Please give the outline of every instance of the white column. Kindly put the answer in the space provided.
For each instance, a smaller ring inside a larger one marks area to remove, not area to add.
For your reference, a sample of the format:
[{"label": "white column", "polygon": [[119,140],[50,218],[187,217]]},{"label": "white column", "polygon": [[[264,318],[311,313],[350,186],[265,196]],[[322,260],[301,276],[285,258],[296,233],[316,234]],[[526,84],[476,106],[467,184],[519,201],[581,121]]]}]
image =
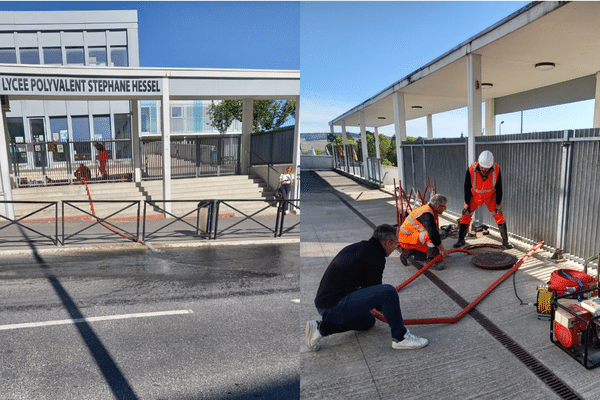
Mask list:
[{"label": "white column", "polygon": [[406,141],[406,121],[405,108],[404,93],[400,92],[394,92],[392,96],[393,102],[394,119],[396,143],[398,171],[398,178],[400,184],[404,182],[403,153],[402,155],[401,141]]},{"label": "white column", "polygon": [[365,179],[369,179],[369,174],[367,158],[368,160],[368,154],[366,134],[366,129],[364,113],[363,111],[359,111],[358,114],[360,127],[362,147],[362,153],[364,177]]},{"label": "white column", "polygon": [[[333,159],[335,160],[335,156],[336,157],[334,152],[336,151],[335,144],[335,132],[333,124],[329,124],[330,128],[330,132],[333,138],[332,147],[332,157],[334,157]],[[334,166],[335,168],[335,165]]]},{"label": "white column", "polygon": [[242,103],[242,135],[241,144],[242,148],[241,173],[247,176],[250,172],[251,139],[253,120],[253,99],[244,99]]},{"label": "white column", "polygon": [[427,114],[427,138],[429,139],[433,139],[433,131],[432,118],[432,114]]},{"label": "white column", "polygon": [[133,178],[134,182],[141,182],[141,174],[142,164],[140,148],[140,137],[141,133],[139,128],[141,125],[140,121],[139,102],[138,100],[131,100],[131,131],[133,142],[133,154],[134,174]]},{"label": "white column", "polygon": [[476,155],[475,146],[475,136],[481,136],[482,117],[481,114],[481,101],[482,99],[480,81],[481,83],[481,55],[471,53],[467,55],[467,75],[468,117],[468,160],[469,164],[475,162]]},{"label": "white column", "polygon": [[[0,197],[1,200],[9,201],[13,201],[12,190],[12,183],[10,175],[10,166],[9,162],[10,156],[8,149],[8,131],[7,124],[6,113],[3,109],[0,113],[0,156],[0,179],[0,188],[4,197]],[[6,203],[4,213],[7,218],[14,219],[14,204]]]},{"label": "white column", "polygon": [[496,125],[495,108],[495,98],[485,100],[485,136],[493,136],[497,134],[495,129]]},{"label": "white column", "polygon": [[378,127],[374,127],[375,144],[376,150],[376,157],[379,159],[381,159],[380,152],[379,140]]},{"label": "white column", "polygon": [[[170,129],[170,104],[169,83],[169,79],[165,77],[162,79],[163,93],[161,98],[162,116],[162,140],[163,144],[162,148],[163,178],[163,200],[172,200],[171,185],[171,162]],[[170,213],[172,209],[170,202],[164,202],[164,210]]]},{"label": "white column", "polygon": [[600,128],[600,72],[596,72],[596,85],[595,96],[594,111],[593,124],[593,128]]},{"label": "white column", "polygon": [[347,137],[345,120],[342,120],[341,123],[342,134],[343,150],[343,154],[345,162],[345,171],[349,173],[349,160],[347,148]]},{"label": "white column", "polygon": [[[294,204],[297,208],[300,195],[300,185],[301,183],[299,179],[300,167],[300,136],[299,132],[300,110],[300,99],[299,95],[296,99],[295,124],[294,137],[294,157],[293,161],[294,169],[294,174],[295,178],[294,183],[292,187],[293,198],[298,200]],[[299,210],[296,208],[292,208],[295,210]]]}]

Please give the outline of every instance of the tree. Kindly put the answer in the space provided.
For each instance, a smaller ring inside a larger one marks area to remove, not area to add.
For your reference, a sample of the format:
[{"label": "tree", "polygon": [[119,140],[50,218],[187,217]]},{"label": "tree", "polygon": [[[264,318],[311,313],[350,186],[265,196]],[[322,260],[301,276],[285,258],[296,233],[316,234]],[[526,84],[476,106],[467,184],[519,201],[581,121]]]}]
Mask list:
[{"label": "tree", "polygon": [[[271,130],[278,128],[286,122],[290,116],[295,118],[296,106],[296,101],[254,100],[253,105],[253,125],[252,133]],[[243,105],[242,100],[225,100],[220,102],[212,104],[208,111],[210,119],[210,125],[216,128],[221,134],[225,134],[231,123],[235,120],[242,121]]]},{"label": "tree", "polygon": [[210,122],[209,125],[217,129],[220,134],[225,134],[232,122],[236,119],[241,121],[242,107],[242,100],[225,100],[217,103],[212,103],[208,110],[208,114],[210,118]]}]

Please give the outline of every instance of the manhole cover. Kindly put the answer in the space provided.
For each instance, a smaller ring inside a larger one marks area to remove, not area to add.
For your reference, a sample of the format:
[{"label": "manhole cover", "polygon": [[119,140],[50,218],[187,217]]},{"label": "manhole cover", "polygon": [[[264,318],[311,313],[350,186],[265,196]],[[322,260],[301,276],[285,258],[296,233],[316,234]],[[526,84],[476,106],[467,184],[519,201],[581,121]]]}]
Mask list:
[{"label": "manhole cover", "polygon": [[476,266],[480,268],[487,269],[507,269],[513,266],[517,261],[517,257],[511,254],[505,252],[495,251],[490,251],[486,252],[480,253],[472,257],[471,262]]},{"label": "manhole cover", "polygon": [[503,252],[504,248],[500,245],[489,243],[482,243],[478,244],[468,245],[462,248],[465,250],[468,250],[473,255],[475,255],[487,252]]}]

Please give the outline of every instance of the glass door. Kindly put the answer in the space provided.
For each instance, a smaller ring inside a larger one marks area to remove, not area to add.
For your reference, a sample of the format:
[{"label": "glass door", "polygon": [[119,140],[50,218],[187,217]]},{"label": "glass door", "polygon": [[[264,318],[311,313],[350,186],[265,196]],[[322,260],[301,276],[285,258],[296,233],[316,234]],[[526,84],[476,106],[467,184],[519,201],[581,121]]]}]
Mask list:
[{"label": "glass door", "polygon": [[34,148],[34,167],[48,167],[48,157],[46,151],[45,129],[44,118],[30,118],[30,130],[33,144]]}]

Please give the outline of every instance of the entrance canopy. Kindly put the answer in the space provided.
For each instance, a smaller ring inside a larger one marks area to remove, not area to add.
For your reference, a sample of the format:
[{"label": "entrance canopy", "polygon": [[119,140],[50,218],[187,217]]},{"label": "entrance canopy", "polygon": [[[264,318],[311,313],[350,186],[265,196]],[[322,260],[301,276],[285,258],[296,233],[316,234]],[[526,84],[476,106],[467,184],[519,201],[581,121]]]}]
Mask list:
[{"label": "entrance canopy", "polygon": [[180,69],[116,67],[65,67],[0,64],[0,95],[8,95],[10,99],[75,100],[120,100],[161,99],[167,92],[170,99],[178,100],[205,99],[263,99],[292,100],[298,98],[300,89],[299,70],[252,70],[230,69]]},{"label": "entrance canopy", "polygon": [[[243,100],[241,159],[242,174],[248,173],[250,162],[250,137],[253,117],[252,102],[256,99],[285,100],[298,100],[300,92],[300,72],[296,70],[191,69],[118,67],[83,67],[0,64],[0,92],[3,107],[0,116],[0,137],[6,137],[6,106],[10,106],[10,100],[81,100],[85,101],[108,100],[131,100],[133,146],[136,182],[141,178],[141,162],[139,152],[139,100],[161,100],[162,126],[163,190],[164,200],[171,200],[170,123],[169,100]],[[5,200],[12,200],[9,158],[6,140],[0,140],[0,170],[2,195]],[[299,149],[298,131],[296,122],[294,144]],[[298,153],[294,151],[294,165],[298,165]],[[170,202],[164,208],[170,213]]]},{"label": "entrance canopy", "polygon": [[[394,124],[398,158],[398,178],[403,181],[403,163],[400,143],[406,140],[406,121],[427,116],[428,139],[433,137],[432,115],[465,107],[468,111],[468,163],[475,162],[475,136],[482,135],[482,110],[481,103],[485,101],[485,135],[495,135],[495,115],[596,98],[593,127],[600,127],[600,85],[596,85],[600,68],[600,52],[596,51],[600,46],[600,2],[534,2],[523,8],[454,48],[350,110],[330,121],[330,129],[334,133],[334,126],[341,126],[344,132],[348,126],[360,126],[362,139],[366,142],[366,127],[379,127]],[[367,159],[366,146],[363,146],[363,160]]]},{"label": "entrance canopy", "polygon": [[[333,119],[329,124],[352,126],[359,126],[359,112],[363,112],[366,127],[379,127],[394,124],[393,92],[403,92],[405,121],[468,106],[468,56],[473,53],[480,57],[480,70],[479,89],[483,101],[495,99],[494,115],[595,98],[595,85],[596,75],[600,69],[600,52],[596,51],[600,46],[600,2],[540,2],[532,3],[471,38],[341,115]],[[555,67],[544,71],[544,65],[536,67],[538,63],[552,63]]]}]

